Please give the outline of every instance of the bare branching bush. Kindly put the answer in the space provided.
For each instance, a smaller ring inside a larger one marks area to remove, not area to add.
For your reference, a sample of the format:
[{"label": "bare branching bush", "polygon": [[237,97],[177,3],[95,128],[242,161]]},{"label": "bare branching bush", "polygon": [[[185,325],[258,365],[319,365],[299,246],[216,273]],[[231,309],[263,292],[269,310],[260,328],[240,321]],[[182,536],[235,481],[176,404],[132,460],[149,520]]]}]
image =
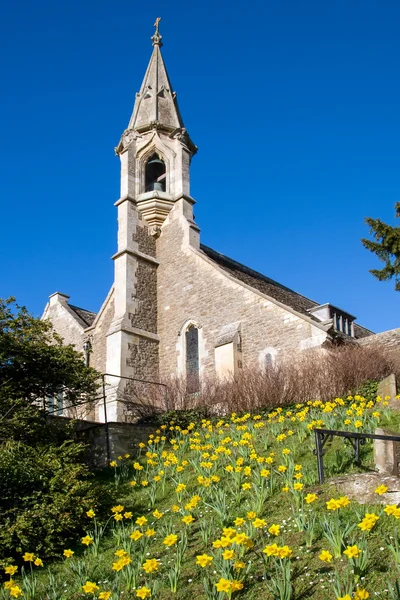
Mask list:
[{"label": "bare branching bush", "polygon": [[210,414],[225,414],[231,412],[252,411],[275,406],[291,404],[317,399],[325,401],[357,390],[361,385],[370,380],[379,380],[394,372],[400,373],[400,359],[397,352],[391,352],[380,346],[361,346],[351,345],[328,350],[322,349],[312,350],[294,355],[264,369],[243,369],[239,375],[222,380],[216,377],[204,377],[199,390],[196,394],[191,391],[192,387],[182,378],[171,378],[168,382],[168,410],[206,409]]}]

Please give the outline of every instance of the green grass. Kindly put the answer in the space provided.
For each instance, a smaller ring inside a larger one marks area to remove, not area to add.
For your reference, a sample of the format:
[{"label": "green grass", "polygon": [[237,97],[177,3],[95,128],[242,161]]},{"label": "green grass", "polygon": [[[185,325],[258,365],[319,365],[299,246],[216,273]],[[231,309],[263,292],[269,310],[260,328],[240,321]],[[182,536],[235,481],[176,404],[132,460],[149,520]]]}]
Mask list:
[{"label": "green grass", "polygon": [[[212,547],[212,541],[220,537],[222,525],[232,526],[235,517],[243,517],[254,508],[256,487],[250,493],[233,490],[232,475],[223,468],[243,453],[246,465],[251,464],[253,471],[268,466],[249,458],[250,452],[246,446],[225,445],[232,450],[232,457],[219,457],[211,471],[222,479],[207,489],[198,485],[196,472],[202,459],[198,450],[189,449],[188,436],[174,431],[170,435],[185,442],[175,453],[180,464],[185,460],[192,460],[179,475],[173,466],[164,467],[156,444],[157,465],[147,465],[143,453],[139,461],[145,466],[143,472],[134,471],[131,459],[124,459],[123,475],[117,485],[111,468],[100,473],[98,478],[105,489],[112,489],[116,504],[121,504],[134,514],[132,520],[124,520],[125,535],[121,535],[122,525],[111,520],[101,541],[98,556],[94,556],[90,547],[85,551],[83,545],[76,545],[74,559],[63,559],[36,571],[37,591],[29,600],[75,600],[94,597],[82,592],[82,584],[87,580],[98,583],[100,589],[113,591],[112,600],[136,598],[136,591],[128,586],[125,579],[126,567],[118,574],[112,570],[116,549],[127,543],[137,517],[143,515],[148,518],[148,526],[156,528],[156,535],[150,539],[142,560],[156,557],[162,564],[152,579],[159,581],[158,599],[165,600],[175,597],[179,600],[206,599],[202,578],[208,574],[213,585],[223,574],[219,571],[213,575],[219,552]],[[300,497],[300,493],[280,491],[287,475],[273,475],[275,490],[266,500],[257,516],[266,519],[268,528],[272,523],[281,524],[281,533],[277,539],[271,537],[264,528],[255,530],[246,525],[246,531],[252,531],[254,547],[246,552],[243,560],[251,565],[242,591],[233,593],[233,598],[274,600],[264,579],[274,574],[271,563],[265,569],[265,556],[262,551],[266,544],[289,545],[293,550],[291,561],[292,600],[331,600],[336,597],[332,587],[334,567],[343,579],[350,573],[349,560],[344,556],[330,564],[322,562],[318,557],[322,549],[330,549],[319,523],[316,527],[315,541],[309,549],[306,545],[304,533],[299,531],[295,521],[296,514],[295,499]],[[258,456],[265,457],[275,452],[275,468],[286,460],[281,454],[286,445],[291,451],[287,464],[302,464],[304,494],[314,492],[319,500],[305,509],[315,511],[318,523],[324,515],[333,516],[326,509],[326,500],[340,495],[329,482],[322,486],[317,483],[317,467],[314,453],[314,435],[307,430],[307,424],[314,418],[324,418],[326,428],[343,429],[345,406],[332,413],[321,413],[320,409],[312,409],[305,422],[292,422],[290,413],[280,425],[275,417],[262,429],[254,429],[254,422],[247,423]],[[354,502],[340,511],[344,523],[357,524],[366,512],[375,512],[382,516],[367,537],[370,565],[361,583],[370,592],[370,597],[391,598],[387,593],[388,583],[396,580],[396,565],[388,549],[388,541],[397,529],[397,520],[382,513],[382,506],[361,506]],[[356,473],[372,467],[372,443],[361,447],[362,468],[356,468],[353,463],[353,448],[336,437],[324,456],[326,476]],[[169,529],[180,536],[188,531],[188,546],[182,562],[177,593],[171,593],[168,582],[168,572],[175,561],[176,545],[167,550],[162,542]],[[181,521],[182,514],[171,513],[171,506],[177,502],[176,483],[182,479],[187,486],[181,506],[197,493],[203,497],[193,513],[196,522],[186,528]],[[160,483],[155,506],[149,509],[149,487],[140,487],[140,479],[150,480],[161,469],[165,471],[165,489],[162,495]],[[235,442],[244,434],[231,425],[222,436],[217,433],[219,428],[214,427],[210,438],[205,438],[206,430],[199,428],[203,446],[212,441],[215,449],[228,434]],[[208,505],[213,503],[213,488],[223,489],[229,506],[222,522]],[[385,410],[379,426],[386,426],[395,431],[399,429],[400,414]],[[213,564],[205,569],[195,565],[195,556],[204,553],[215,555]],[[207,521],[213,532],[207,545],[201,540],[200,523]],[[365,430],[374,431],[371,410],[364,410]],[[360,543],[361,531],[356,527],[346,543]],[[150,578],[140,571],[136,586],[150,585]],[[295,433],[282,442],[276,440],[277,434],[292,429]],[[138,556],[138,542],[133,542],[130,554],[134,564]],[[151,514],[155,507],[165,515],[158,521]],[[128,482],[135,477],[139,484],[132,488]],[[217,600],[228,598],[227,594],[214,595]],[[93,528],[93,522],[88,518],[88,534]],[[1,598],[8,599],[8,592],[3,591]],[[165,447],[169,453],[172,445],[167,442]],[[17,584],[23,587],[20,577],[16,577]],[[49,571],[54,583],[49,584]]]}]

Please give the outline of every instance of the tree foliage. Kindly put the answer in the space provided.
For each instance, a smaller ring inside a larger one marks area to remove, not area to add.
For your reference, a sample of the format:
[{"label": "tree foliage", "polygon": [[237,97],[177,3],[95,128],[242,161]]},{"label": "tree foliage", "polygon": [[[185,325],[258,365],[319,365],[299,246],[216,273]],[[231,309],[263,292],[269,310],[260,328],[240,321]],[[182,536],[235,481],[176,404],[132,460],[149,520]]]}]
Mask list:
[{"label": "tree foliage", "polygon": [[[371,269],[370,272],[380,281],[390,280],[395,278],[395,290],[400,292],[400,227],[394,227],[387,224],[378,219],[366,218],[365,221],[370,228],[370,232],[376,240],[361,239],[364,247],[374,253],[386,265],[381,269]],[[396,218],[400,217],[400,201],[395,204]]]},{"label": "tree foliage", "polygon": [[49,397],[53,397],[62,391],[65,404],[75,405],[88,402],[98,394],[99,373],[85,365],[82,355],[70,345],[63,345],[62,340],[53,330],[51,323],[34,317],[23,307],[18,306],[12,297],[6,300],[0,299],[0,437],[8,439],[23,439],[31,443],[32,437],[39,436],[43,427],[43,414],[41,414],[44,400]]}]

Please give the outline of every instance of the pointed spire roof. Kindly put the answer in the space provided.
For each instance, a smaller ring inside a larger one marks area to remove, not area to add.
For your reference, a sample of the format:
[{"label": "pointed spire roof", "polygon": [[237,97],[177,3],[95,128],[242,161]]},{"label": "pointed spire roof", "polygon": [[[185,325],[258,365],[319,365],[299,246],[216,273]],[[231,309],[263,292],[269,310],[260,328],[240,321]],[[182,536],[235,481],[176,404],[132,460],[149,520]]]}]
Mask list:
[{"label": "pointed spire roof", "polygon": [[140,91],[136,96],[134,108],[128,127],[130,129],[140,130],[154,123],[158,123],[161,126],[172,130],[184,127],[177,102],[176,93],[172,91],[172,88],[160,49],[162,45],[162,37],[159,32],[159,24],[160,18],[157,18],[155,23],[156,31],[152,37],[153,51]]}]

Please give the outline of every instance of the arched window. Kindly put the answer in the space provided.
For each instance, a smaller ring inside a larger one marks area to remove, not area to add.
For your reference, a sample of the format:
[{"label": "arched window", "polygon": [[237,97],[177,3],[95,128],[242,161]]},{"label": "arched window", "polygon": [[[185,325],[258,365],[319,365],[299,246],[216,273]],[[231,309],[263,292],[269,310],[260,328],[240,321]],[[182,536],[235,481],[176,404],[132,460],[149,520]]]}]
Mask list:
[{"label": "arched window", "polygon": [[268,352],[268,353],[265,354],[264,359],[264,367],[267,368],[273,365],[273,359],[272,354]]},{"label": "arched window", "polygon": [[164,162],[157,153],[154,153],[148,160],[145,167],[145,192],[154,191],[166,191],[166,167]]},{"label": "arched window", "polygon": [[200,387],[199,374],[199,335],[198,328],[192,324],[186,329],[185,336],[186,360],[186,372],[187,388],[189,393],[193,393],[198,392]]}]

